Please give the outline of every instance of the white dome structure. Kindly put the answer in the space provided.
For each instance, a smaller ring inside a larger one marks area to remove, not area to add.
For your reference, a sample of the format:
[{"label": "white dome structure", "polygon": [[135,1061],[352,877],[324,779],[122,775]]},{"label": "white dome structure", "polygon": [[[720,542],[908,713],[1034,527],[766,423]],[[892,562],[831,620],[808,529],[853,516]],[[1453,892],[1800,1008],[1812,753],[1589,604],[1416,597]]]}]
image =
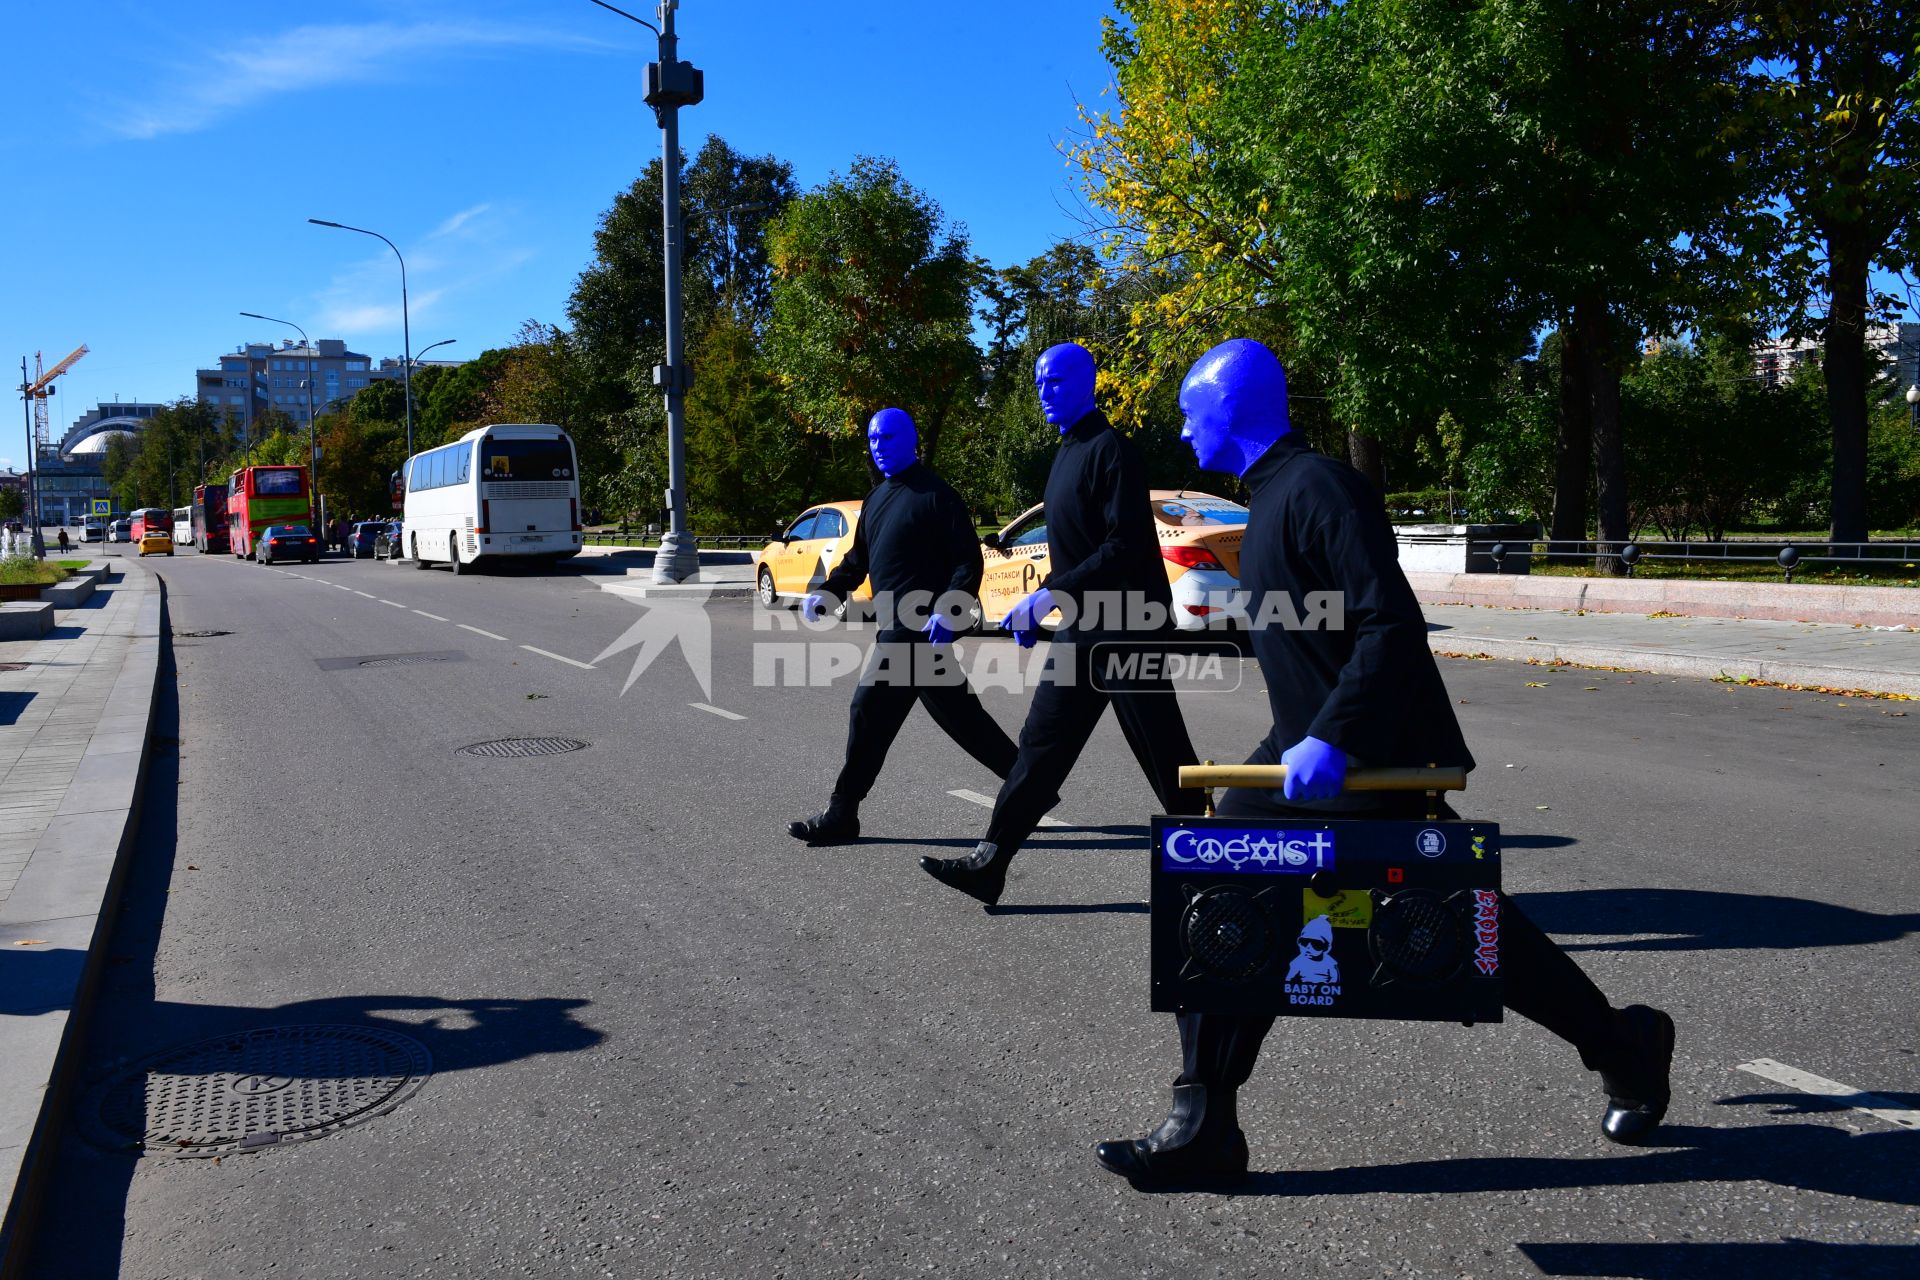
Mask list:
[{"label": "white dome structure", "polygon": [[61,446],[62,455],[69,458],[103,455],[114,438],[134,439],[139,428],[147,424],[141,418],[109,418],[89,424],[82,432],[71,433]]}]

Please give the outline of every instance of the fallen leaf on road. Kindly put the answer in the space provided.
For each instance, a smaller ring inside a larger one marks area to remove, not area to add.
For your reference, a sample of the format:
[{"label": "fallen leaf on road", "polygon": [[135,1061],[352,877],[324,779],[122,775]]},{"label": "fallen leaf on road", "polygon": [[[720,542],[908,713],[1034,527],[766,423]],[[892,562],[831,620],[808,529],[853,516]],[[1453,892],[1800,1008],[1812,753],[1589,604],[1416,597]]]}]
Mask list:
[{"label": "fallen leaf on road", "polygon": [[1548,687],[1548,682],[1526,681],[1526,687],[1533,688],[1541,688]]},{"label": "fallen leaf on road", "polygon": [[1536,811],[1546,811],[1550,809],[1550,806],[1544,805],[1536,805]]},{"label": "fallen leaf on road", "polygon": [[523,696],[528,700],[534,700],[547,699],[549,695],[534,693],[529,693]]},{"label": "fallen leaf on road", "polygon": [[1599,687],[1597,686],[1585,686],[1583,691],[1598,691]]},{"label": "fallen leaf on road", "polygon": [[191,871],[195,871],[199,869],[196,865],[192,864],[188,864],[185,870]]},{"label": "fallen leaf on road", "polygon": [[20,939],[15,941],[13,945],[21,946],[47,945],[46,940],[34,939]]},{"label": "fallen leaf on road", "polygon": [[1651,619],[1670,618],[1685,616],[1674,612],[1663,610],[1650,613],[1646,616]]}]

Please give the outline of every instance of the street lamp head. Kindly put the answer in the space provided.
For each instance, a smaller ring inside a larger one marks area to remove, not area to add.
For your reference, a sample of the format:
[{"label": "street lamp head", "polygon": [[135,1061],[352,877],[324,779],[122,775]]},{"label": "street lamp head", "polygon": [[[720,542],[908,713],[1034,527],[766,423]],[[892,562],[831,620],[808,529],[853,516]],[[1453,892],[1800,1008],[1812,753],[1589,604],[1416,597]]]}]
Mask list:
[{"label": "street lamp head", "polygon": [[310,224],[345,229],[343,225],[336,222],[312,218],[307,220]]},{"label": "street lamp head", "polygon": [[1910,386],[1905,395],[1906,401],[1911,405],[1920,405],[1920,384],[1916,384]]}]

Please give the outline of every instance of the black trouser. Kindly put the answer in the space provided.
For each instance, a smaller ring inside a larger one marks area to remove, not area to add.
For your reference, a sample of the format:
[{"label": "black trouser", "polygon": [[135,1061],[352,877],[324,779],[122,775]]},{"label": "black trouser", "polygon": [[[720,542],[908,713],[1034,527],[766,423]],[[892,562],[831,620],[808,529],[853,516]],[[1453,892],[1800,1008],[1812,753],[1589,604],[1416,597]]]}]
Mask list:
[{"label": "black trouser", "polygon": [[[1542,1026],[1577,1047],[1588,1069],[1598,1069],[1615,1039],[1613,1015],[1606,997],[1584,972],[1503,893],[1501,900],[1500,933],[1504,1003],[1508,1009]],[[1178,1083],[1237,1089],[1248,1080],[1264,1040],[1275,1020],[1271,1015],[1177,1014],[1184,1064]],[[1215,810],[1221,816],[1268,818],[1418,819],[1427,816],[1426,797],[1420,793],[1377,793],[1378,800],[1362,810],[1331,812],[1290,807],[1274,791],[1231,789]],[[1277,764],[1279,756],[1270,743],[1262,743],[1247,764]],[[1437,816],[1450,819],[1458,815],[1441,803]]]},{"label": "black trouser", "polygon": [[[1198,763],[1174,691],[1165,676],[1131,676],[1124,679],[1095,679],[1094,661],[1097,647],[1109,643],[1129,645],[1163,643],[1167,637],[1098,633],[1056,638],[1020,736],[1018,758],[998,794],[985,839],[997,845],[1003,859],[1015,854],[1055,799],[1110,701],[1134,756],[1153,787],[1163,813],[1196,815],[1204,808],[1204,793],[1178,787],[1178,767]],[[1071,680],[1052,679],[1063,667],[1071,672]]]},{"label": "black trouser", "polygon": [[[835,782],[830,804],[833,809],[850,813],[867,797],[905,720],[916,701],[923,705],[936,724],[971,756],[1003,780],[1012,768],[1018,751],[1013,741],[988,713],[952,658],[951,670],[957,679],[919,682],[900,679],[878,680],[876,675],[907,676],[917,656],[925,670],[927,640],[920,632],[890,631],[883,634],[870,652],[850,709],[848,739],[844,764]],[[883,662],[893,670],[882,672]]]}]

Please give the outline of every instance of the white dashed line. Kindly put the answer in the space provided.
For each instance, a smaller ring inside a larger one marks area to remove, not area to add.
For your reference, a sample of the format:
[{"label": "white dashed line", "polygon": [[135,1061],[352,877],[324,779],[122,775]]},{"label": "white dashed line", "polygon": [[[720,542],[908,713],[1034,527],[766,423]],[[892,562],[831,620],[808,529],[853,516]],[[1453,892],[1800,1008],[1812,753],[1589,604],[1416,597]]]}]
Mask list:
[{"label": "white dashed line", "polygon": [[355,590],[352,593],[367,599],[379,599],[368,593],[356,590]]},{"label": "white dashed line", "polygon": [[[996,802],[993,798],[968,789],[952,789],[947,794],[990,809],[994,808]],[[1039,827],[1066,828],[1069,824],[1051,817],[1044,816],[1039,819]]]},{"label": "white dashed line", "polygon": [[424,617],[438,621],[445,622],[449,621],[447,618],[416,609],[410,610]]},{"label": "white dashed line", "polygon": [[506,637],[466,624],[454,624],[461,628],[486,637],[497,640],[506,641]]},{"label": "white dashed line", "polygon": [[595,669],[592,664],[580,661],[530,645],[521,644],[520,647],[524,650],[568,664],[581,669],[590,670]]},{"label": "white dashed line", "polygon": [[1902,1107],[1898,1101],[1809,1073],[1771,1059],[1763,1058],[1736,1065],[1737,1069],[1809,1094],[1837,1099],[1851,1109],[1861,1111],[1905,1129],[1920,1129],[1920,1110]]},{"label": "white dashed line", "polygon": [[696,702],[688,704],[692,707],[730,720],[739,721],[746,719],[746,716],[733,712],[702,702]]},{"label": "white dashed line", "polygon": [[328,584],[333,586],[337,589],[345,591],[351,591],[352,589],[341,584]]},{"label": "white dashed line", "polygon": [[382,598],[378,602],[389,606],[401,609],[405,609],[408,607],[396,602]]}]

